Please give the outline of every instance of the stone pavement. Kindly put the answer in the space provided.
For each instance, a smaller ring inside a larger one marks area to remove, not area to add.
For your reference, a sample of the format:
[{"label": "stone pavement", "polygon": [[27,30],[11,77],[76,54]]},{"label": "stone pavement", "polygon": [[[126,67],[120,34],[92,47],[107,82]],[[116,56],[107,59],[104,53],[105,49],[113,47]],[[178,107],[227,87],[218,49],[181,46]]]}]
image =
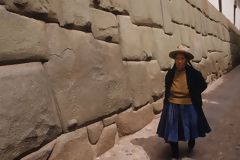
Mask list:
[{"label": "stone pavement", "polygon": [[[233,70],[208,86],[207,90],[203,94],[204,108],[205,114],[213,131],[204,138],[198,138],[194,151],[190,155],[187,151],[187,144],[183,142],[180,143],[180,147],[181,157],[184,159],[209,160],[235,160],[239,159],[240,155],[240,93],[240,65]],[[100,160],[163,160],[170,159],[170,148],[166,143],[155,134],[159,119],[158,115],[153,121],[140,131],[132,135],[121,138],[117,144],[110,150],[96,159]]]}]

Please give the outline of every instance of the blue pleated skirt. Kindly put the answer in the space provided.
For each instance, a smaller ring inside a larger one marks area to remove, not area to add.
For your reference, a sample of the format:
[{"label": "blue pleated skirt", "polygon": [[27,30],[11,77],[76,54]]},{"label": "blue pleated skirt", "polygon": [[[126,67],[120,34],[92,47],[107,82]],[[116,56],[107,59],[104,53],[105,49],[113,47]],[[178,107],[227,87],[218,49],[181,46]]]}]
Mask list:
[{"label": "blue pleated skirt", "polygon": [[187,141],[191,139],[195,139],[195,138],[199,137],[198,128],[198,119],[197,114],[192,104],[188,105],[182,105],[178,104],[166,103],[163,108],[163,109],[160,121],[158,126],[157,133],[160,137],[164,138],[166,142],[170,142]]}]

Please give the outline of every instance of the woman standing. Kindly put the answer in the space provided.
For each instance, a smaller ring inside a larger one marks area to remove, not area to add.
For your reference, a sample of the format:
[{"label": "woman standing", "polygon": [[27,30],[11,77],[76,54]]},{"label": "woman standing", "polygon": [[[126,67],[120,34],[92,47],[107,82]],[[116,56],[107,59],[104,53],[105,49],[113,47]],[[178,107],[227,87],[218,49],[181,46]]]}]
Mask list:
[{"label": "woman standing", "polygon": [[172,69],[167,72],[165,79],[165,94],[164,105],[160,121],[158,126],[157,133],[159,136],[165,139],[165,141],[171,145],[172,157],[177,159],[179,158],[178,141],[188,141],[188,146],[189,152],[193,150],[195,143],[195,139],[198,137],[204,137],[207,132],[208,134],[211,130],[203,112],[202,107],[202,100],[201,93],[208,87],[201,73],[192,67],[190,60],[194,58],[194,57],[189,51],[187,47],[180,45],[177,50],[170,52],[169,56],[175,60],[175,63]]}]

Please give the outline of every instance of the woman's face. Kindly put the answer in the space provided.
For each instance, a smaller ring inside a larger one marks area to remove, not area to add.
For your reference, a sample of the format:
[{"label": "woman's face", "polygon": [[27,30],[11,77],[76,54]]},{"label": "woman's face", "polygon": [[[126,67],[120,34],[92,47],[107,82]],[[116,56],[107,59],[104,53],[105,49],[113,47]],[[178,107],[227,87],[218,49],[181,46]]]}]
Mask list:
[{"label": "woman's face", "polygon": [[184,54],[182,53],[178,53],[175,58],[176,69],[179,71],[181,71],[185,70],[185,67],[187,63],[187,60]]}]

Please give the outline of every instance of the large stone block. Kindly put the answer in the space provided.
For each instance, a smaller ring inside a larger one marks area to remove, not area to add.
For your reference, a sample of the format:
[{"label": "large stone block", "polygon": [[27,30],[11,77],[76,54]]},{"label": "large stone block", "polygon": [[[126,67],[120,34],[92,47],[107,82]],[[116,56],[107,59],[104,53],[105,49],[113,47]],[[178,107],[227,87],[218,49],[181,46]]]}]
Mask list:
[{"label": "large stone block", "polygon": [[162,70],[166,70],[171,68],[172,63],[172,59],[169,58],[169,52],[174,49],[180,44],[180,36],[174,33],[173,36],[171,36],[164,34],[163,30],[154,28],[153,31],[154,44],[153,45],[153,59],[157,60],[161,69]]},{"label": "large stone block", "polygon": [[174,31],[173,25],[171,19],[172,19],[171,16],[172,18],[171,11],[172,3],[171,1],[161,0],[162,11],[163,17],[163,28],[165,33],[171,35],[173,34],[173,29]]},{"label": "large stone block", "polygon": [[93,120],[112,113],[120,109],[127,108],[131,102],[131,98],[128,91],[127,71],[123,64],[119,46],[118,45],[96,40],[91,35],[80,31],[68,30],[60,28],[56,25],[48,25],[49,41],[49,48],[52,55],[49,61],[44,65],[46,69],[53,87],[61,111],[61,115],[64,121],[64,128],[66,131],[68,122],[72,119],[76,119],[80,125]]},{"label": "large stone block", "polygon": [[57,140],[55,146],[51,155],[49,158],[49,160],[94,160],[96,156],[94,151],[88,140],[88,137],[86,128],[82,128],[75,131],[65,134],[61,135]]},{"label": "large stone block", "polygon": [[20,160],[48,160],[48,159],[50,155],[51,154],[56,142],[56,140],[54,140],[37,151],[28,155]]},{"label": "large stone block", "polygon": [[111,12],[115,12],[123,14],[128,14],[129,12],[129,0],[101,0],[97,1],[95,0],[91,0],[95,6],[97,6],[104,9],[105,10],[107,10]]},{"label": "large stone block", "polygon": [[35,63],[30,63],[6,66],[0,66],[0,78],[1,82],[0,86],[1,90],[0,97],[0,136],[0,152],[1,160],[19,159],[23,155],[34,149],[39,147],[45,143],[50,141],[57,137],[61,133],[61,129],[56,107],[52,95],[51,87],[46,74],[41,64],[42,63],[34,62]]},{"label": "large stone block", "polygon": [[108,41],[117,42],[115,43],[119,42],[118,27],[118,23],[115,15],[111,13],[103,11],[97,9],[91,8],[91,19],[92,25],[91,25],[93,36],[97,39]]},{"label": "large stone block", "polygon": [[29,0],[3,0],[5,3],[7,9],[14,12],[25,15],[28,15],[35,16],[41,19],[41,18],[46,20],[55,21],[57,22],[58,17],[61,5],[60,6],[59,0],[53,0],[49,1],[45,0],[33,0],[35,1]]},{"label": "large stone block", "polygon": [[142,51],[141,41],[139,29],[140,28],[132,24],[130,18],[126,16],[118,16],[119,26],[120,42],[122,57],[125,60],[147,60],[149,57],[149,55],[143,52]]},{"label": "large stone block", "polygon": [[128,69],[128,72],[129,82],[131,90],[131,94],[133,98],[133,106],[135,107],[139,107],[145,104],[151,100],[151,95],[152,97],[150,78],[148,77],[147,68],[147,62],[140,61],[142,62],[126,62],[126,65]]},{"label": "large stone block", "polygon": [[149,123],[151,122],[154,116],[153,109],[152,105],[150,103],[142,108],[136,111],[128,110],[119,114],[116,119],[116,122],[118,130],[119,136],[122,136],[132,134],[138,131],[144,127]]},{"label": "large stone block", "polygon": [[21,59],[28,60],[44,60],[48,59],[47,42],[45,28],[45,24],[42,22],[15,14],[7,11],[2,7],[4,6],[0,6],[0,24],[1,22],[0,29],[0,61],[10,61],[23,60]]},{"label": "large stone block", "polygon": [[61,26],[71,26],[78,29],[85,29],[85,28],[90,26],[90,12],[89,10],[90,0],[50,0],[52,1],[44,0],[34,0],[36,1],[26,0],[22,1],[16,0],[4,0],[7,9],[21,14],[25,14],[29,15],[30,14],[38,16],[36,17],[42,19],[49,21],[57,21],[59,22]]},{"label": "large stone block", "polygon": [[61,26],[67,26],[72,25],[76,28],[89,27],[90,25],[90,7],[89,9],[90,4],[90,0],[61,0],[57,3],[60,3],[62,8],[61,12],[59,14],[58,19]]},{"label": "large stone block", "polygon": [[164,89],[164,76],[165,74],[160,71],[160,68],[157,61],[155,60],[148,62],[146,64],[148,74],[150,81],[152,93],[152,96],[161,97]]},{"label": "large stone block", "polygon": [[116,124],[113,124],[104,128],[99,140],[98,143],[97,142],[95,149],[97,157],[98,156],[102,154],[114,146],[115,142],[115,140],[117,132],[117,128]]},{"label": "large stone block", "polygon": [[160,0],[153,0],[149,1],[141,0],[131,0],[129,1],[130,5],[130,16],[133,23],[138,25],[157,26],[163,26],[162,8]]}]

